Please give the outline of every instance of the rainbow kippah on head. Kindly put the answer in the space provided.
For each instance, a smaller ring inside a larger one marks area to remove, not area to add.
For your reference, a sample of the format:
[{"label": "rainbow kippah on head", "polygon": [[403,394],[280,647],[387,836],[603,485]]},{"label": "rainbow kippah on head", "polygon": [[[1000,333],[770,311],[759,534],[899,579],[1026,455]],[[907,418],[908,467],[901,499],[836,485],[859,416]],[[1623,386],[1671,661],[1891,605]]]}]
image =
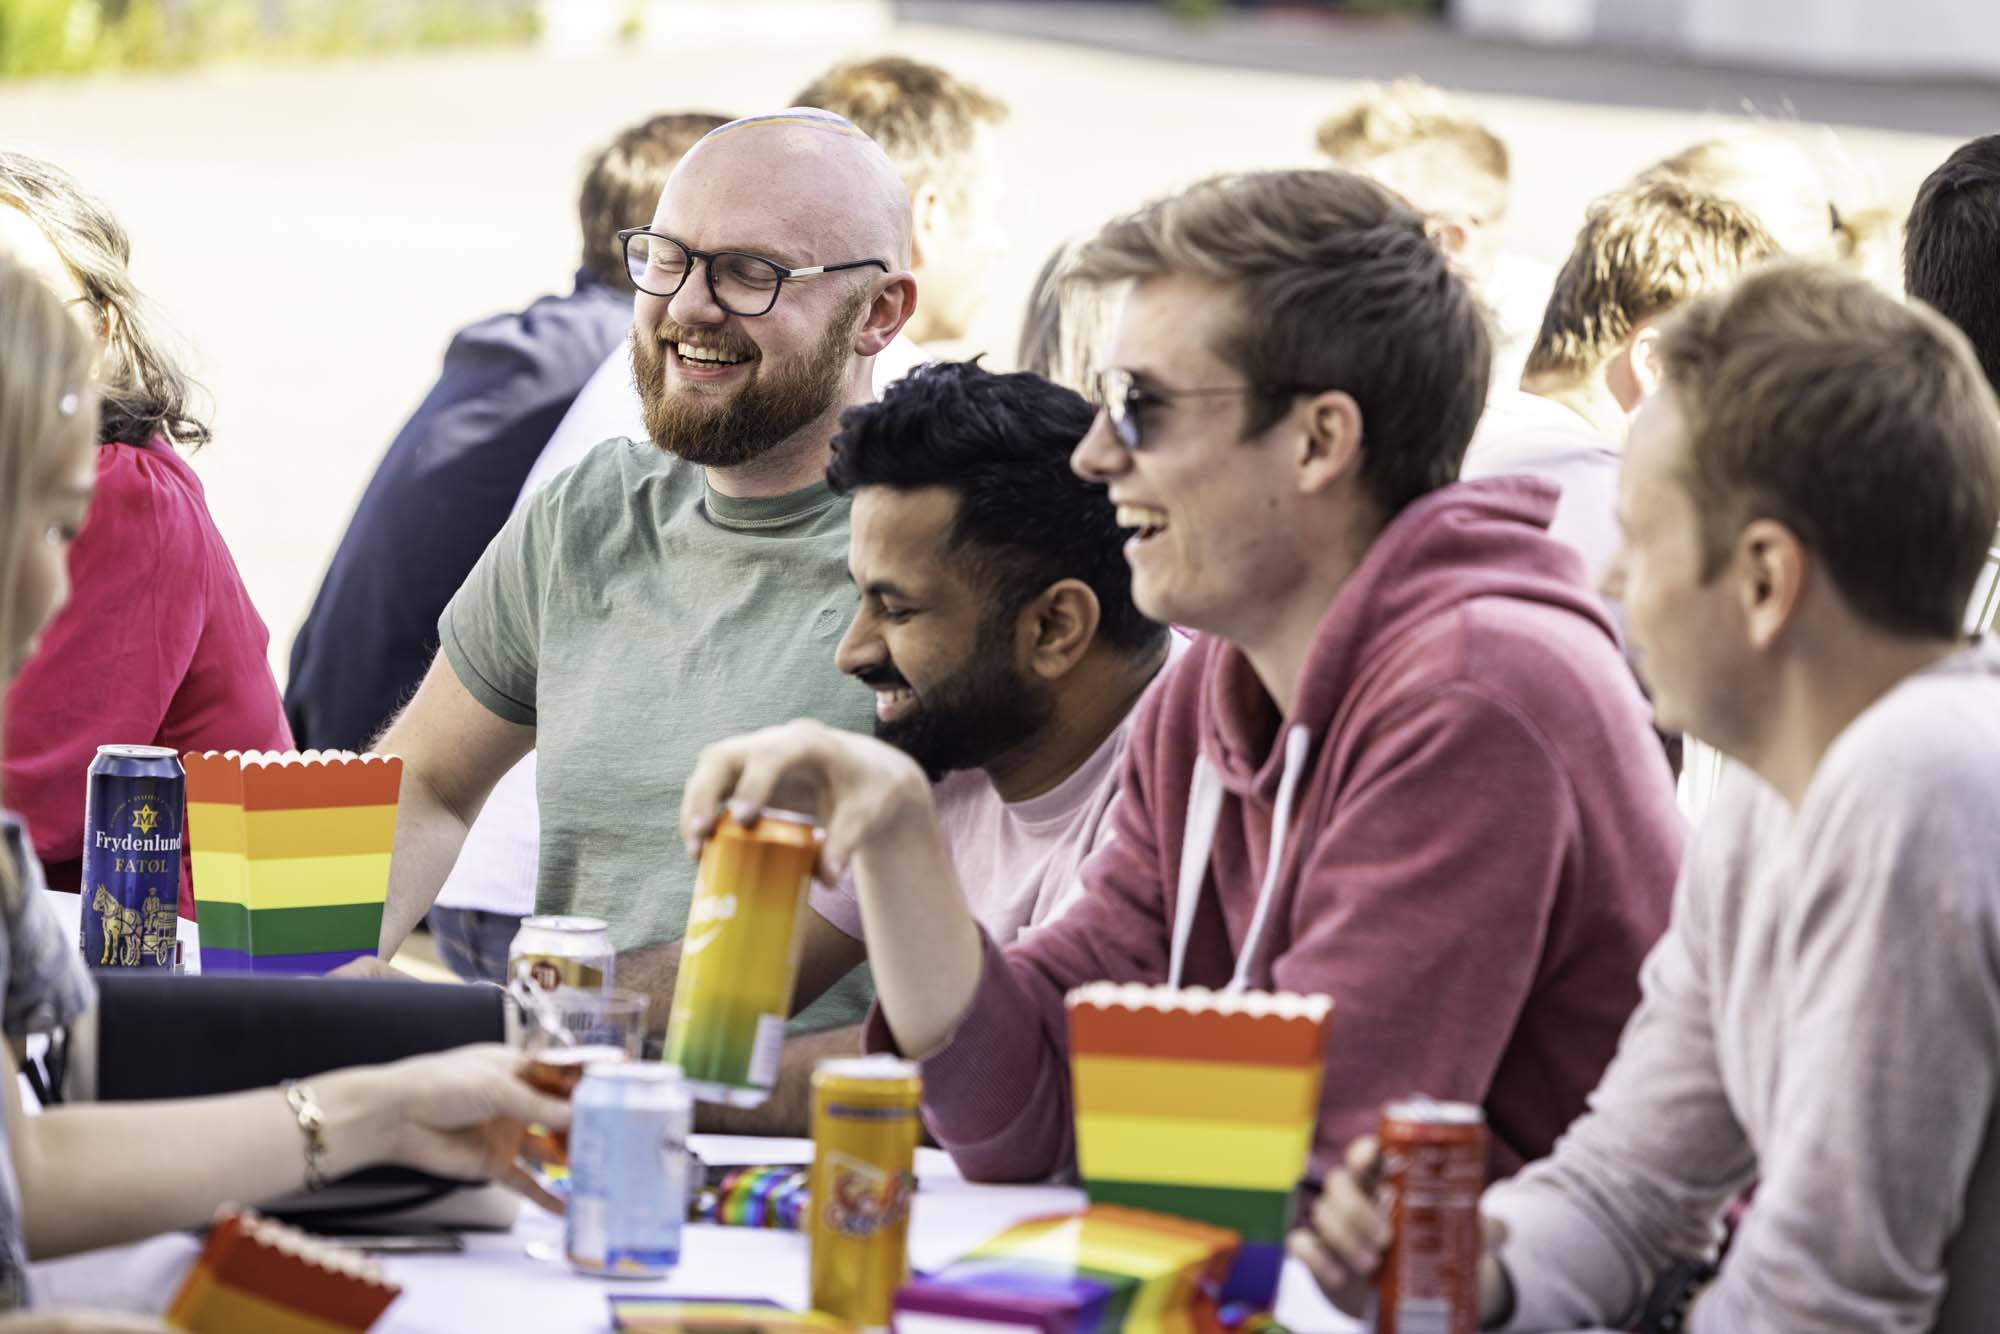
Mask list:
[{"label": "rainbow kippah on head", "polygon": [[897,1293],[893,1322],[898,1334],[972,1334],[981,1330],[1042,1334],[1206,1334],[1220,1329],[1216,1297],[1237,1245],[1234,1233],[1183,1219],[1112,1206],[1094,1205],[1080,1213],[1034,1219],[1015,1226],[935,1274],[909,1282]]},{"label": "rainbow kippah on head", "polygon": [[1096,983],[1074,991],[1067,997],[1079,1171],[1093,1203],[1130,1205],[1229,1228],[1242,1236],[1242,1251],[1224,1294],[1228,1300],[1267,1306],[1274,1300],[1296,1184],[1307,1165],[1316,1130],[1326,1039],[1333,1003],[1329,997],[1263,993],[1219,994],[1203,990]]},{"label": "rainbow kippah on head", "polygon": [[869,140],[869,136],[847,119],[833,113],[810,107],[793,107],[782,111],[743,117],[720,126],[704,135],[703,142],[708,141],[746,129],[761,126],[797,127],[815,130],[861,140]]},{"label": "rainbow kippah on head", "polygon": [[230,752],[185,755],[189,829],[203,970],[321,974],[377,948],[395,830],[402,764],[398,757],[334,752]]},{"label": "rainbow kippah on head", "polygon": [[225,1208],[219,1215],[196,1262],[183,1281],[165,1315],[166,1324],[196,1334],[348,1334],[369,1329],[399,1294],[400,1288],[384,1280],[378,1268],[353,1252],[321,1242],[295,1229],[260,1218],[250,1211]]}]

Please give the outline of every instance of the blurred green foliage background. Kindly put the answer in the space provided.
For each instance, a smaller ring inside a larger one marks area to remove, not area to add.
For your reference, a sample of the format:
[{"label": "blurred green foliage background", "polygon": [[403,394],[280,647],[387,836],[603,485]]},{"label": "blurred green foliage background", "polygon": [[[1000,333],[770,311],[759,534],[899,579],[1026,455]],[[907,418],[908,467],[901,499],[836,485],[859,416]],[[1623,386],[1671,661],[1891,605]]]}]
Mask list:
[{"label": "blurred green foliage background", "polygon": [[0,0],[0,78],[72,73],[108,68],[177,67],[209,59],[248,56],[308,57],[450,44],[522,41],[535,35],[537,23],[533,0]]}]

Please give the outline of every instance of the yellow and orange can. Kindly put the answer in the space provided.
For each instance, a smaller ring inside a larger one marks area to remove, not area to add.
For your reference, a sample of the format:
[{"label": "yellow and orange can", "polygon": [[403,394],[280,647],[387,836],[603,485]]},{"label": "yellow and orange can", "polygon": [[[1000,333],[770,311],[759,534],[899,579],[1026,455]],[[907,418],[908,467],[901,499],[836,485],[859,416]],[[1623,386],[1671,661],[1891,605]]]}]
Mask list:
[{"label": "yellow and orange can", "polygon": [[761,1106],[775,1084],[797,970],[803,912],[822,837],[810,817],[768,809],[750,826],[725,817],[704,845],[684,939],[663,1058],[681,1067],[695,1099],[741,1107]]},{"label": "yellow and orange can", "polygon": [[908,1227],[915,1186],[914,1157],[920,1134],[921,1077],[915,1063],[884,1056],[826,1059],[817,1064],[812,1083],[812,1128],[815,1147],[809,1190],[810,1297],[813,1308],[865,1330],[887,1330],[895,1293],[908,1278]]}]

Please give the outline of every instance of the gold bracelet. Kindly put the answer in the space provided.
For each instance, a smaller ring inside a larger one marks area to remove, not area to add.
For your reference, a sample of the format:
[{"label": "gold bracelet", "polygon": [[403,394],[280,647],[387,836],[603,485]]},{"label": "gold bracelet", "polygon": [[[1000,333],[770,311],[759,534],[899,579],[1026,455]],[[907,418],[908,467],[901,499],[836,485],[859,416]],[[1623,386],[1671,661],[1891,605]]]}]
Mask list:
[{"label": "gold bracelet", "polygon": [[326,1184],[323,1168],[326,1150],[323,1132],[324,1118],[321,1108],[309,1087],[297,1080],[285,1080],[281,1086],[287,1103],[294,1113],[304,1140],[305,1184],[308,1191],[317,1192]]}]

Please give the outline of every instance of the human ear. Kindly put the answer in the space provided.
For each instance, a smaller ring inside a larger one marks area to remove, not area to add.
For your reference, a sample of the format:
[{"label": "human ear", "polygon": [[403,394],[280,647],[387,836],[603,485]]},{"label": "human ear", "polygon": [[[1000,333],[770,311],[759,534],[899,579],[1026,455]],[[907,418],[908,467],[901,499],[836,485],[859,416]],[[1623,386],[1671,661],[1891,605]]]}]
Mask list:
[{"label": "human ear", "polygon": [[1749,523],[1738,537],[1732,569],[1737,585],[1739,602],[1752,647],[1762,652],[1774,646],[1797,616],[1805,594],[1808,565],[1804,546],[1790,529],[1774,520],[1762,519]]},{"label": "human ear", "polygon": [[1363,426],[1359,405],[1344,391],[1326,391],[1304,401],[1297,410],[1305,414],[1297,445],[1298,483],[1301,494],[1317,494],[1335,483],[1360,473]]},{"label": "human ear", "polygon": [[909,272],[897,272],[880,281],[874,297],[855,336],[854,351],[861,356],[876,356],[892,342],[914,313],[917,300],[917,286]]},{"label": "human ear", "polygon": [[1030,670],[1043,679],[1053,681],[1067,674],[1085,656],[1095,639],[1102,611],[1095,593],[1081,580],[1065,579],[1051,585],[1022,609],[1022,623],[1028,648]]}]

